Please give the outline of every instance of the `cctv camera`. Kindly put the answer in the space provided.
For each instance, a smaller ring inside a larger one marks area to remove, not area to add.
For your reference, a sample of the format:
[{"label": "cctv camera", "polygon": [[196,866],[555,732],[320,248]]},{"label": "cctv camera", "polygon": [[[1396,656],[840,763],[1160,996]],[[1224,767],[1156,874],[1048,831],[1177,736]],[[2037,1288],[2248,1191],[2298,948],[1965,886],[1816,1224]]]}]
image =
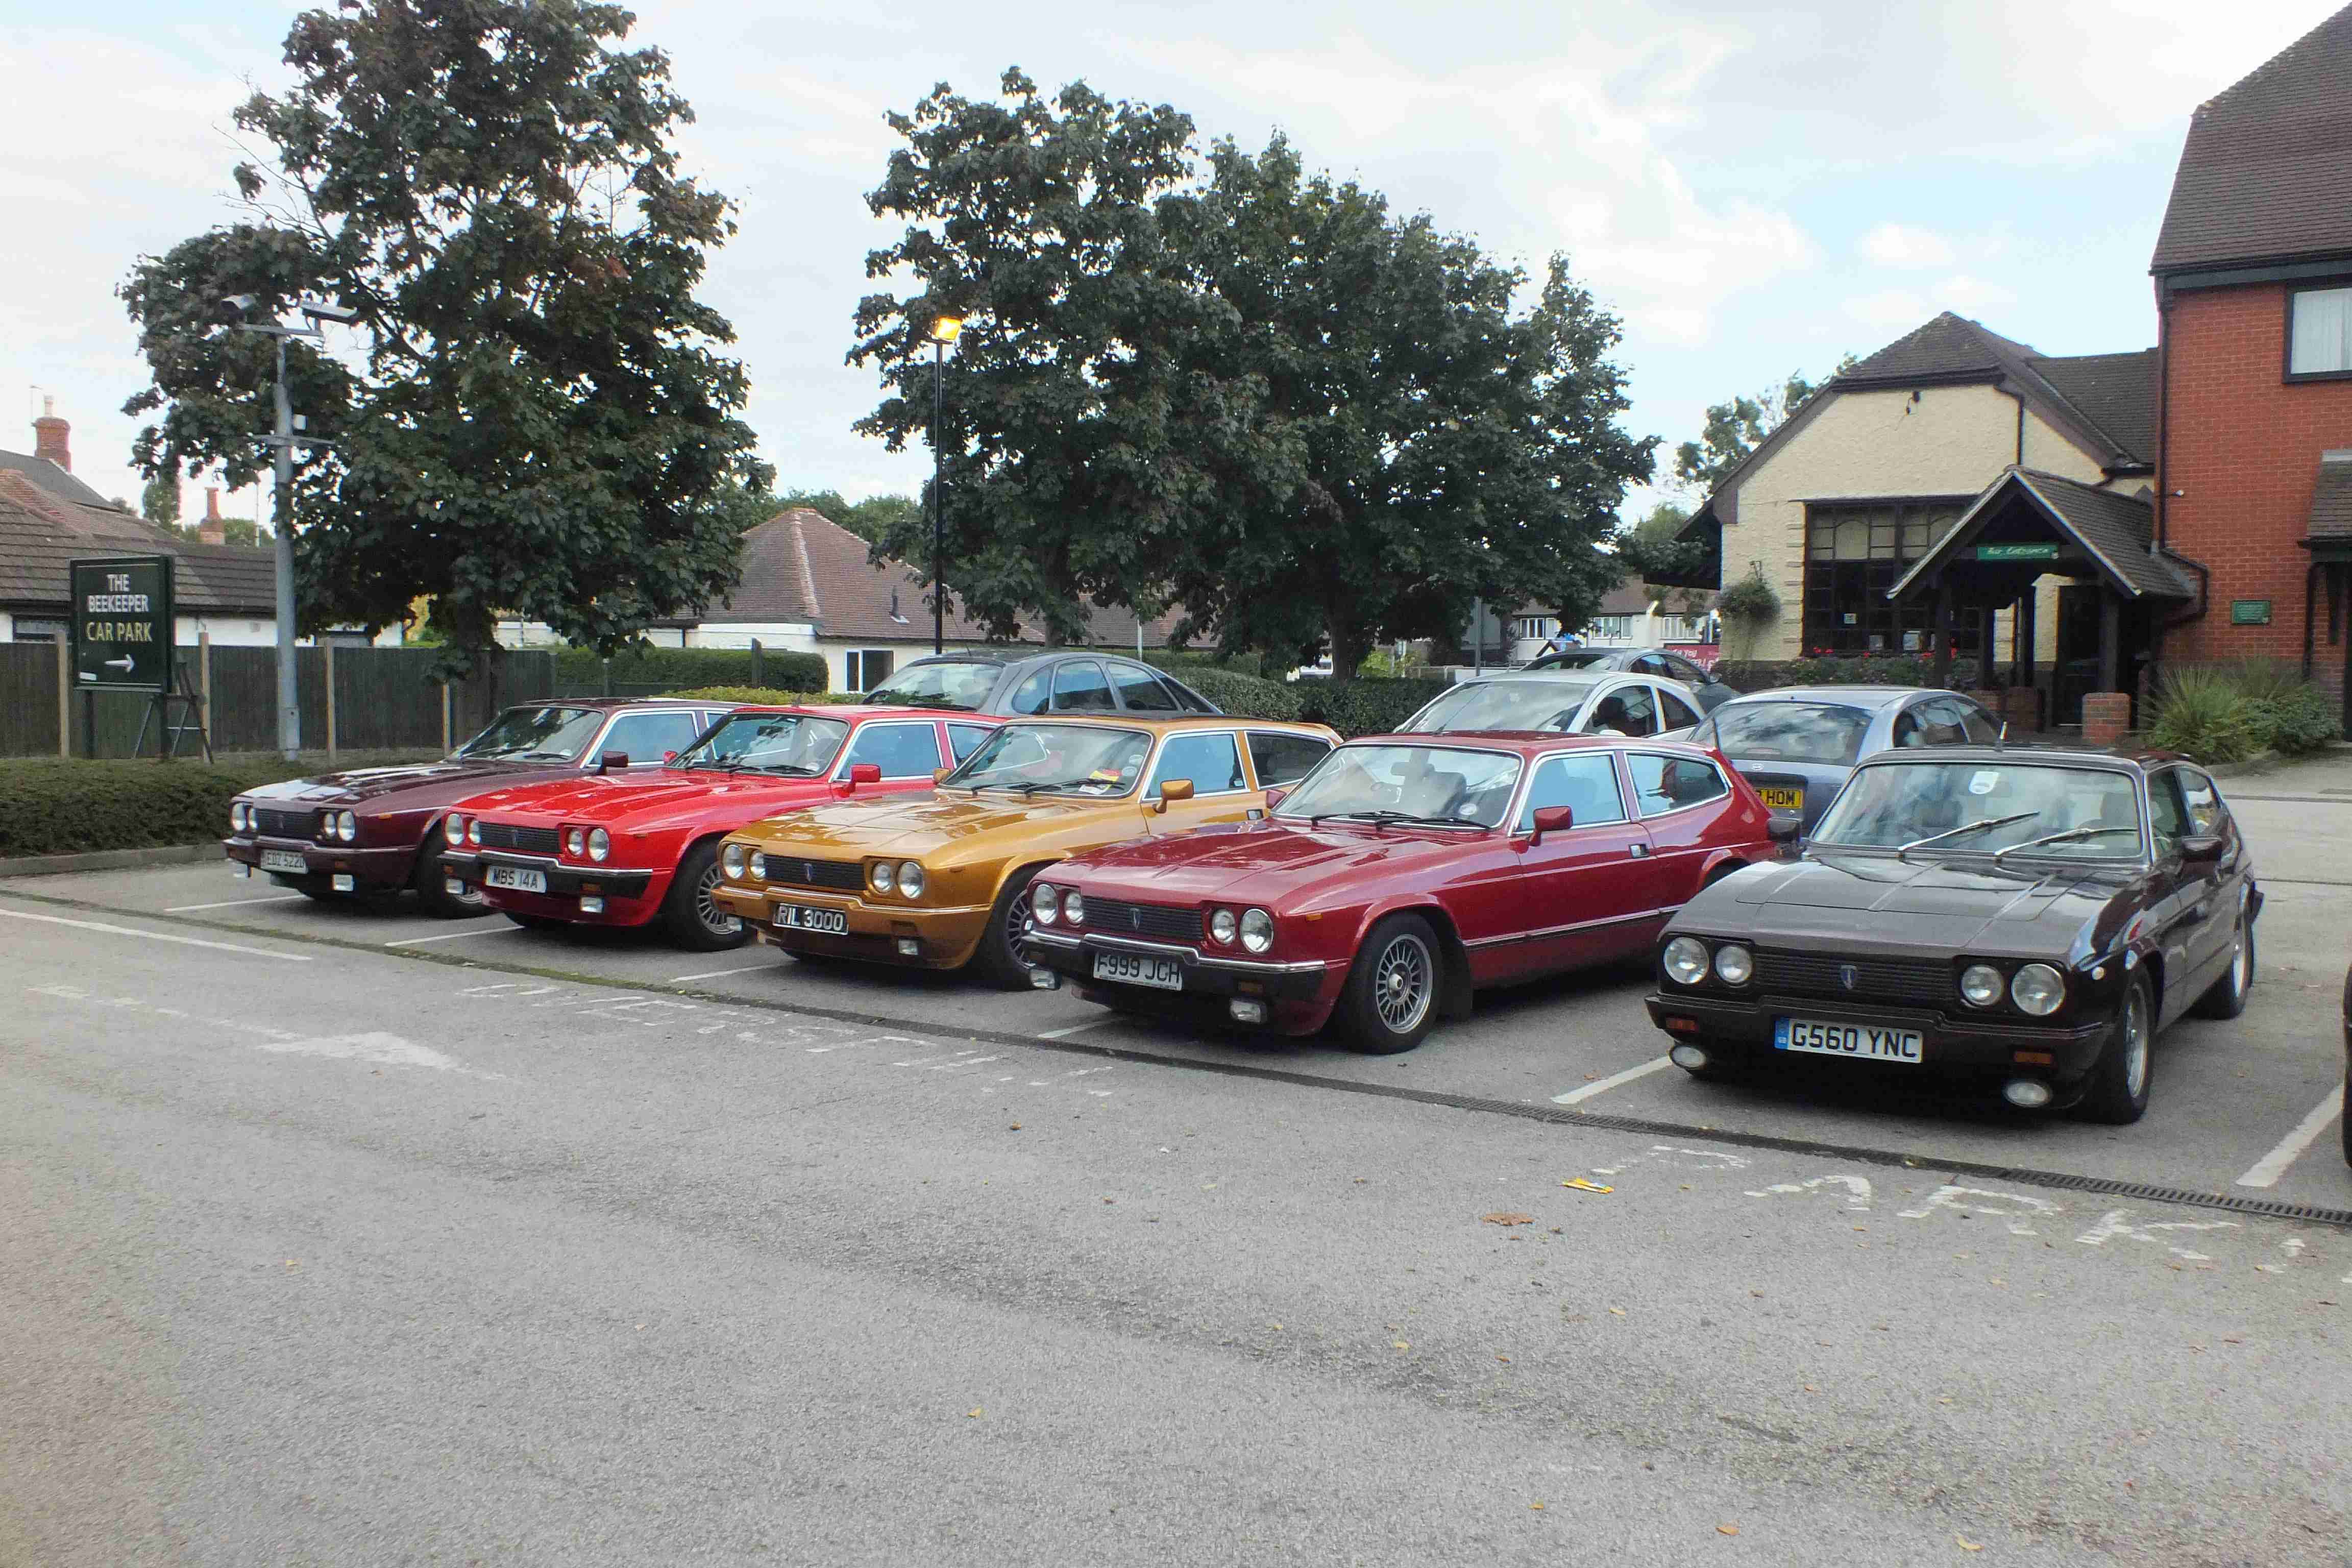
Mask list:
[{"label": "cctv camera", "polygon": [[299,307],[304,315],[314,320],[322,320],[349,323],[358,319],[359,313],[355,309],[330,302],[304,300]]}]

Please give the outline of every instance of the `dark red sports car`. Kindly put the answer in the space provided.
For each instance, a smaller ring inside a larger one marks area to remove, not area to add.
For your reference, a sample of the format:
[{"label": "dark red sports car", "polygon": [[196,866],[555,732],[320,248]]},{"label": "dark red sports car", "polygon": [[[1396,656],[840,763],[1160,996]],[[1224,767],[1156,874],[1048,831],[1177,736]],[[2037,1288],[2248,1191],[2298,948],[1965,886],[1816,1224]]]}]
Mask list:
[{"label": "dark red sports car", "polygon": [[1667,918],[1702,886],[1750,862],[1773,858],[1783,837],[1755,793],[1714,753],[1676,742],[1492,732],[1360,738],[1336,750],[1257,822],[1113,846],[1056,865],[1034,884],[1030,951],[1095,1000],[1129,1008],[1211,997],[1231,1019],[1297,1035],[1318,1030],[1335,1012],[1361,1049],[1385,1055],[1417,1045],[1438,1016],[1466,1016],[1474,990],[1645,953]]}]

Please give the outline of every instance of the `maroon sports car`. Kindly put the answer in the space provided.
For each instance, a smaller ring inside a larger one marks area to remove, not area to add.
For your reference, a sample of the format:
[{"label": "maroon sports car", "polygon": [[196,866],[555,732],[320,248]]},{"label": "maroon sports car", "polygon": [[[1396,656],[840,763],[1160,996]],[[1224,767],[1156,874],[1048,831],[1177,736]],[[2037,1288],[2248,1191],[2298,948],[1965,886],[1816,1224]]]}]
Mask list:
[{"label": "maroon sports car", "polygon": [[1337,749],[1257,822],[1125,843],[1068,859],[1038,879],[1029,950],[1095,1001],[1138,1010],[1208,999],[1233,1020],[1298,1035],[1318,1030],[1336,1013],[1360,1049],[1384,1055],[1416,1046],[1439,1015],[1466,1016],[1474,990],[1645,954],[1668,917],[1703,885],[1776,854],[1792,827],[1776,825],[1752,789],[1712,752],[1676,742],[1494,732],[1360,738]]}]

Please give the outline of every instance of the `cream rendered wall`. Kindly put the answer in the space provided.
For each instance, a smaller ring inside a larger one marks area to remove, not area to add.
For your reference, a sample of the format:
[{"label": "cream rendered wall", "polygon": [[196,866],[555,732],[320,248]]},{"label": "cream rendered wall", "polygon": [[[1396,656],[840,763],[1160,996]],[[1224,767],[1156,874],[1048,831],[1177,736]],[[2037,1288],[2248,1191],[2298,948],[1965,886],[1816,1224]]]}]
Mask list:
[{"label": "cream rendered wall", "polygon": [[[1784,606],[1779,619],[1755,637],[1753,651],[1727,646],[1726,656],[1782,660],[1801,656],[1805,501],[1822,500],[1976,494],[2017,458],[2019,406],[2013,398],[1987,384],[1839,393],[1738,487],[1737,522],[1723,529],[1723,584],[1738,582],[1758,562]],[[2024,465],[2094,484],[2103,479],[2099,462],[2029,409],[2025,416]],[[2054,580],[2044,579],[2037,612],[2037,645],[2055,636]]]}]

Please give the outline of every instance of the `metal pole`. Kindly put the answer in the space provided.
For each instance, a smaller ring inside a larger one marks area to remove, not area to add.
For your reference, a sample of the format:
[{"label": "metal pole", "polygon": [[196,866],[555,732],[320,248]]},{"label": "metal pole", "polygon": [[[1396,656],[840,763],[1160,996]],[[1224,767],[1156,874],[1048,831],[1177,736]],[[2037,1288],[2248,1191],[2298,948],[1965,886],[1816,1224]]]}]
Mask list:
[{"label": "metal pole", "polygon": [[73,754],[73,718],[71,699],[74,687],[72,666],[73,658],[73,643],[70,636],[61,636],[56,640],[57,662],[57,692],[58,735],[58,756],[69,759]]},{"label": "metal pole", "polygon": [[210,637],[208,631],[199,630],[197,642],[200,696],[200,721],[208,745],[213,731],[213,720]]},{"label": "metal pole", "polygon": [[326,752],[331,765],[337,760],[339,749],[337,699],[336,695],[335,643],[330,639],[323,647],[324,675],[323,679],[326,712]]},{"label": "metal pole", "polygon": [[944,540],[943,508],[943,451],[941,441],[943,416],[943,343],[934,337],[934,413],[932,431],[935,462],[933,494],[934,529],[932,561],[932,595],[934,600],[935,655],[944,652],[944,600],[943,579]]},{"label": "metal pole", "polygon": [[278,741],[282,756],[290,762],[298,757],[300,737],[296,665],[296,607],[292,538],[292,417],[286,377],[285,336],[276,337],[277,375],[275,387],[276,489],[274,558],[276,576]]}]

